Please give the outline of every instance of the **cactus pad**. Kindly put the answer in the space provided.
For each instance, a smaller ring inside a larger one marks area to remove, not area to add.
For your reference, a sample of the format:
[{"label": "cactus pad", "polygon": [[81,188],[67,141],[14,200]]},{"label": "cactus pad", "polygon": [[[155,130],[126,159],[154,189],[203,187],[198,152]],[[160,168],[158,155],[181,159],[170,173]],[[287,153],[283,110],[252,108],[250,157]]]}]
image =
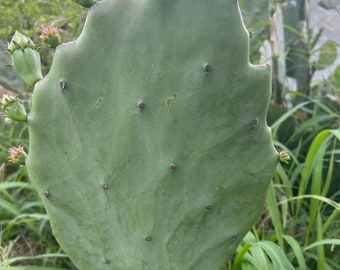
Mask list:
[{"label": "cactus pad", "polygon": [[266,191],[278,159],[265,118],[270,98],[270,66],[250,66],[248,59],[248,33],[243,24],[237,2],[232,0],[104,0],[97,2],[91,7],[81,36],[73,42],[58,46],[49,75],[36,84],[31,111],[28,116],[30,136],[30,146],[27,164],[29,175],[39,190],[49,215],[54,234],[65,251],[80,269],[145,269],[212,270],[223,269],[226,261],[233,253],[242,237],[246,234],[263,210]]}]

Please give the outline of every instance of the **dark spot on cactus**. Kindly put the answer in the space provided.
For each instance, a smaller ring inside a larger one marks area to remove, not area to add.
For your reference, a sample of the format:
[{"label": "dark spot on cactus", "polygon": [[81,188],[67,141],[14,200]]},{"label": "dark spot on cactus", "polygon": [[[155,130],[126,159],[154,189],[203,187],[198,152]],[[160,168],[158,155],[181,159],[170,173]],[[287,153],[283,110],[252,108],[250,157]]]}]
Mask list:
[{"label": "dark spot on cactus", "polygon": [[171,102],[172,102],[176,99],[177,95],[178,94],[175,94],[171,96],[167,99],[167,105],[169,106]]},{"label": "dark spot on cactus", "polygon": [[211,72],[212,68],[210,65],[206,64],[204,67],[204,72],[207,73]]},{"label": "dark spot on cactus", "polygon": [[251,123],[251,127],[254,128],[258,125],[258,120],[256,117]]},{"label": "dark spot on cactus", "polygon": [[143,111],[145,108],[145,104],[143,102],[139,102],[137,106],[138,106],[138,110],[141,111]]},{"label": "dark spot on cactus", "polygon": [[62,80],[60,80],[59,85],[61,90],[65,89],[66,85],[66,83]]},{"label": "dark spot on cactus", "polygon": [[177,169],[176,165],[172,163],[171,165],[170,163],[169,169],[172,173],[173,172]]},{"label": "dark spot on cactus", "polygon": [[50,194],[47,190],[43,192],[45,193],[44,194],[45,198],[49,200],[50,198]]},{"label": "dark spot on cactus", "polygon": [[251,37],[252,39],[255,35],[255,32],[253,28],[249,28],[248,31],[250,39]]},{"label": "dark spot on cactus", "polygon": [[151,236],[147,236],[146,238],[145,236],[145,241],[147,242],[151,242],[152,241],[152,237]]},{"label": "dark spot on cactus", "polygon": [[108,184],[104,184],[103,186],[102,184],[102,189],[105,191],[109,190],[108,189]]},{"label": "dark spot on cactus", "polygon": [[269,68],[271,68],[271,64],[267,63],[265,65]]},{"label": "dark spot on cactus", "polygon": [[104,263],[107,265],[111,264],[111,261],[109,259],[105,259]]},{"label": "dark spot on cactus", "polygon": [[234,241],[238,239],[239,235],[237,232],[236,235],[235,233],[232,237],[233,242]]},{"label": "dark spot on cactus", "polygon": [[211,204],[207,204],[205,207],[206,210],[208,210],[212,209],[212,205]]},{"label": "dark spot on cactus", "polygon": [[103,100],[103,98],[101,97],[99,97],[96,103],[96,107],[99,107],[101,103]]}]

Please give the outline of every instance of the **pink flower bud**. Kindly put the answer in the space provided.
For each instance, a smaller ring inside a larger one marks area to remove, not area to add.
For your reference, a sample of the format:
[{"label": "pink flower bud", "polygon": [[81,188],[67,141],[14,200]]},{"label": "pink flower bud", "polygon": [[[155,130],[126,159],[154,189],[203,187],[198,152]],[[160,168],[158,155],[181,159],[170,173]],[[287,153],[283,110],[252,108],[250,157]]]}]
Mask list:
[{"label": "pink flower bud", "polygon": [[41,34],[40,38],[41,38],[43,42],[52,48],[56,48],[61,42],[61,37],[57,28],[58,27],[46,26],[41,29]]},{"label": "pink flower bud", "polygon": [[9,162],[16,163],[20,163],[22,166],[25,162],[25,158],[26,160],[27,155],[22,145],[19,145],[19,147],[12,147],[7,151],[11,154],[10,155],[8,158]]}]

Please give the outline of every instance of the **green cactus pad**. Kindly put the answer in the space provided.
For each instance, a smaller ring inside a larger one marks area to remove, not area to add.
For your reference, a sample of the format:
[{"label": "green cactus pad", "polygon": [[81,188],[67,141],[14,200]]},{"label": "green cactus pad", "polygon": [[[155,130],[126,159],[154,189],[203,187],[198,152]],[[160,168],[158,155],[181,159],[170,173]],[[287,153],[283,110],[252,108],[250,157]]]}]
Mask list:
[{"label": "green cactus pad", "polygon": [[265,120],[270,98],[270,84],[271,70],[269,66],[251,66],[248,60],[249,35],[243,24],[237,3],[233,0],[116,0],[106,1],[97,1],[91,8],[82,34],[76,41],[58,46],[50,73],[36,84],[31,111],[28,118],[31,143],[27,163],[29,175],[38,188],[48,212],[55,236],[79,269],[148,270],[152,269],[205,270],[223,269],[226,261],[232,255],[241,239],[251,227],[263,210],[267,187],[278,160],[278,155],[272,144],[270,131]]}]

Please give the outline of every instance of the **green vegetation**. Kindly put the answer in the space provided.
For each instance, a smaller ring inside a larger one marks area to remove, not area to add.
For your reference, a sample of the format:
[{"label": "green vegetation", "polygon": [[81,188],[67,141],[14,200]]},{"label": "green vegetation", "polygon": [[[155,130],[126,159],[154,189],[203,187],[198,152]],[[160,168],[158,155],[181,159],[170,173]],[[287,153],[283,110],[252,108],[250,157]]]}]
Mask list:
[{"label": "green vegetation", "polygon": [[[271,127],[276,148],[280,150],[287,150],[292,158],[288,164],[284,163],[278,165],[268,192],[264,211],[252,229],[242,240],[233,259],[228,262],[228,270],[286,269],[313,270],[328,270],[340,269],[340,133],[339,125],[340,111],[340,66],[331,72],[331,78],[313,85],[310,74],[306,77],[305,70],[327,69],[333,62],[339,45],[333,41],[328,41],[319,49],[314,49],[319,34],[311,32],[305,43],[290,50],[294,52],[285,63],[277,61],[278,55],[274,55],[273,63],[280,63],[273,69],[278,72],[273,76],[274,94],[268,121]],[[25,124],[3,120],[0,124],[0,270],[9,269],[19,270],[77,269],[60,248],[52,234],[48,218],[37,193],[27,176],[25,167],[7,161],[9,147],[21,145],[28,150],[28,133]],[[74,39],[80,33],[87,10],[69,1],[24,1],[3,0],[0,4],[1,23],[0,28],[0,40],[9,42],[16,29],[32,38],[38,45],[41,26],[48,25],[58,26],[64,42]],[[15,84],[8,79],[11,74],[6,77],[0,76],[0,84],[20,94],[25,101],[26,108],[30,110],[30,88],[19,82]],[[305,85],[296,91],[292,91],[281,85],[289,75],[305,81]],[[281,27],[292,33],[291,38],[301,38],[301,29],[292,23],[283,20],[276,27]],[[263,28],[269,21],[250,25],[254,29],[256,42],[261,44],[265,36]],[[53,49],[43,48],[41,52],[43,65],[47,71],[53,56]],[[295,56],[295,61],[310,68],[292,72],[295,66],[290,63]],[[260,59],[256,49],[251,57],[257,61]],[[318,61],[311,60],[314,53],[320,53]],[[297,44],[290,40],[286,42],[287,48]],[[1,71],[6,69],[1,61]],[[256,36],[257,29],[262,37]],[[292,106],[286,105],[293,99]],[[279,55],[282,48],[276,48]]]}]

